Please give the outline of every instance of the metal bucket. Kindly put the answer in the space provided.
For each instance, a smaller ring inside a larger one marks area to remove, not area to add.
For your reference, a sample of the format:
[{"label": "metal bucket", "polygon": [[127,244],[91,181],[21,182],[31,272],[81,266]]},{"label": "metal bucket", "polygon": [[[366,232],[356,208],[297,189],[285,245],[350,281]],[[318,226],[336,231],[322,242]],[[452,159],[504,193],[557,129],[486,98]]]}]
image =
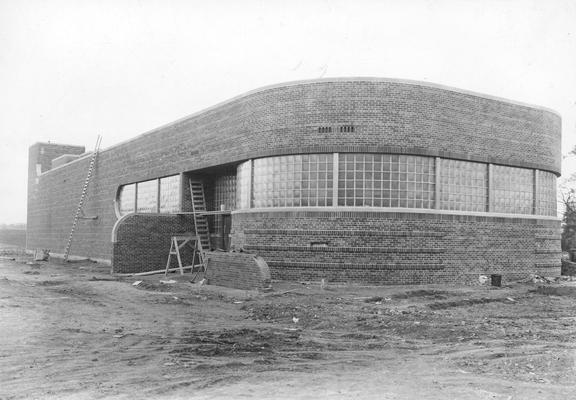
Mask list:
[{"label": "metal bucket", "polygon": [[502,276],[499,274],[492,274],[491,277],[491,286],[501,287],[501,282]]}]

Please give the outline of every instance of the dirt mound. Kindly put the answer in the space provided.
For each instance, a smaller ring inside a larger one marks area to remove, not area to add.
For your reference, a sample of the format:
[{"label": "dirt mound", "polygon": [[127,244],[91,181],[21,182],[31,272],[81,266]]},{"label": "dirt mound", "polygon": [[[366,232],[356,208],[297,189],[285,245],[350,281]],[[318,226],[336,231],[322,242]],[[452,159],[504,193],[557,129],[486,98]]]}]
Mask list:
[{"label": "dirt mound", "polygon": [[272,321],[282,323],[298,323],[298,326],[307,326],[319,320],[322,313],[322,307],[315,305],[296,304],[292,303],[285,304],[267,303],[257,303],[243,306],[242,310],[247,311],[249,318],[258,321]]},{"label": "dirt mound", "polygon": [[551,296],[559,296],[576,297],[576,286],[540,286],[532,291],[535,293]]},{"label": "dirt mound", "polygon": [[433,303],[428,305],[429,308],[435,310],[442,310],[459,307],[465,307],[472,306],[480,304],[497,303],[501,303],[511,301],[504,298],[479,298],[477,299],[466,299],[455,301],[441,302]]},{"label": "dirt mound", "polygon": [[210,331],[189,331],[182,337],[181,342],[187,345],[184,348],[172,351],[175,354],[192,353],[203,356],[238,356],[265,355],[291,348],[299,347],[300,334],[297,332],[273,330],[259,330],[247,328],[242,328],[238,329],[230,329],[218,332]]}]

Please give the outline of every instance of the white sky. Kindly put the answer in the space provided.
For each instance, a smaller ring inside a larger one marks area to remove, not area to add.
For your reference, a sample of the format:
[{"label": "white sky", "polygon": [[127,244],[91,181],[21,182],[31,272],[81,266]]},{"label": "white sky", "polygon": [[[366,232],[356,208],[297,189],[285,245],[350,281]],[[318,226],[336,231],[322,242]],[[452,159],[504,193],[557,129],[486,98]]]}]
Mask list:
[{"label": "white sky", "polygon": [[[563,153],[576,146],[576,2],[572,0],[464,0],[330,1],[326,0],[288,1],[155,1],[141,0],[0,1],[0,223],[26,222],[27,147],[38,141],[85,145],[90,151],[98,134],[102,134],[104,148],[252,89],[278,82],[325,77],[366,76],[411,79],[437,83],[552,108],[563,116]],[[570,161],[562,173],[576,172],[576,162]]]}]

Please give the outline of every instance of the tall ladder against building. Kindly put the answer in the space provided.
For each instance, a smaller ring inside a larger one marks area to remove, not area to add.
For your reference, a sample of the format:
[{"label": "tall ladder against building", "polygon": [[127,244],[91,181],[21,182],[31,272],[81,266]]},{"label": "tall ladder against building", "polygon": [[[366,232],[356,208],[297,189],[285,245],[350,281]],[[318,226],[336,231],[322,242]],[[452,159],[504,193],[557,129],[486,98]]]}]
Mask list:
[{"label": "tall ladder against building", "polygon": [[191,197],[193,216],[195,228],[195,233],[199,240],[199,250],[201,254],[200,256],[203,261],[204,259],[204,252],[210,250],[210,237],[207,218],[203,212],[206,212],[206,205],[204,191],[202,182],[199,181],[189,180],[190,191]]},{"label": "tall ladder against building", "polygon": [[90,182],[95,165],[100,146],[101,141],[101,137],[99,134],[91,157],[87,174],[84,184],[79,202],[74,217],[72,226],[65,251],[64,256],[64,262],[68,261],[69,256],[73,239],[74,233],[76,229],[78,221],[82,213],[84,202],[87,194],[87,190]]}]

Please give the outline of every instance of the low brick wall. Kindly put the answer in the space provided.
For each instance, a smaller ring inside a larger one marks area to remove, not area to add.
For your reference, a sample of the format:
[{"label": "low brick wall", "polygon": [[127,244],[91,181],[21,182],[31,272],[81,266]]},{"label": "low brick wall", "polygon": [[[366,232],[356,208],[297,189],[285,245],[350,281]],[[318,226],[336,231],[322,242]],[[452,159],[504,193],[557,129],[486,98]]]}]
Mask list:
[{"label": "low brick wall", "polygon": [[270,270],[263,258],[248,253],[230,252],[220,252],[216,251],[207,253],[207,260],[208,264],[206,277],[209,284],[245,290],[260,289],[265,289],[270,287],[271,279]]},{"label": "low brick wall", "polygon": [[263,256],[271,269],[272,278],[290,280],[319,280],[324,278],[330,281],[375,284],[405,284],[456,283],[478,284],[480,275],[502,274],[503,282],[526,278],[532,275],[556,276],[560,274],[560,222],[555,220],[443,214],[437,213],[412,213],[312,211],[294,211],[281,212],[239,212],[233,214],[232,241],[234,248]]},{"label": "low brick wall", "polygon": [[[193,216],[187,215],[131,214],[120,220],[115,228],[112,261],[112,273],[134,273],[160,270],[165,268],[169,253],[171,236],[194,230]],[[177,267],[177,261],[174,261],[171,267]],[[185,253],[182,258],[187,258]]]}]

